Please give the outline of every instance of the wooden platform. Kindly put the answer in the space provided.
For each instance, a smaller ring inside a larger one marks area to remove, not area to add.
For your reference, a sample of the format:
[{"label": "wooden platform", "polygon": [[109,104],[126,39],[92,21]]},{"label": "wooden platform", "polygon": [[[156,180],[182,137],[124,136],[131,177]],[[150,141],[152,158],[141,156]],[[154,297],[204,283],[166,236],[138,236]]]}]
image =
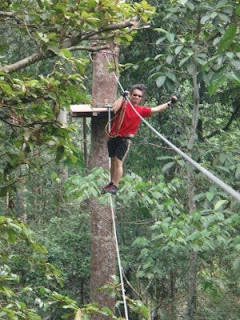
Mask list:
[{"label": "wooden platform", "polygon": [[90,105],[82,104],[84,105],[71,105],[70,108],[70,113],[72,117],[90,117],[102,115],[105,117],[108,115],[108,109],[112,107],[109,104],[109,107],[101,107],[94,108]]}]

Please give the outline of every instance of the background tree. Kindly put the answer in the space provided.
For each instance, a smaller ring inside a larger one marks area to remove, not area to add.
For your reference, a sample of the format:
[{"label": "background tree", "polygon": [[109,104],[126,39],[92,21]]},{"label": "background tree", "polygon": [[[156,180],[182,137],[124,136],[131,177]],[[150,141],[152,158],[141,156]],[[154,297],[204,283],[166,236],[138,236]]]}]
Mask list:
[{"label": "background tree", "polygon": [[[99,196],[99,191],[107,178],[106,172],[99,167],[89,171],[84,164],[82,150],[81,123],[73,120],[67,128],[62,128],[56,119],[60,109],[72,103],[89,103],[91,99],[91,70],[85,68],[85,76],[79,76],[79,70],[83,72],[88,53],[63,49],[58,30],[69,37],[80,32],[92,35],[89,30],[102,30],[101,38],[114,35],[117,42],[121,41],[120,59],[122,71],[120,80],[126,90],[132,83],[145,82],[148,89],[147,105],[153,106],[167,99],[174,92],[180,95],[180,103],[166,112],[151,119],[152,124],[185,152],[192,153],[193,158],[218,175],[235,189],[239,190],[239,105],[238,101],[239,81],[239,35],[238,24],[239,2],[221,1],[185,1],[153,2],[157,13],[150,30],[141,30],[135,34],[134,42],[130,46],[122,41],[132,41],[131,26],[120,37],[119,31],[103,31],[101,24],[114,18],[117,25],[122,14],[129,19],[137,12],[149,13],[145,3],[134,4],[131,8],[125,4],[114,4],[107,1],[74,2],[54,1],[26,2],[24,10],[20,10],[21,5],[16,1],[1,8],[1,63],[3,69],[34,54],[39,47],[48,57],[18,71],[1,74],[1,168],[2,194],[1,205],[4,215],[25,219],[36,232],[38,238],[48,249],[46,264],[52,262],[63,271],[64,288],[49,280],[55,278],[52,271],[47,272],[47,280],[38,273],[30,272],[32,263],[21,263],[20,255],[34,262],[26,248],[13,250],[12,246],[8,246],[11,259],[5,262],[13,273],[20,275],[20,282],[11,286],[9,282],[3,284],[18,293],[27,285],[34,289],[40,285],[46,285],[41,294],[17,296],[16,301],[22,301],[39,316],[58,319],[65,314],[59,306],[68,305],[76,313],[79,305],[63,297],[68,294],[81,305],[89,302],[90,268],[90,232],[88,199],[93,197],[105,207],[107,199]],[[187,319],[187,314],[191,312],[196,319],[237,319],[239,314],[239,204],[194,170],[195,190],[194,200],[196,208],[190,216],[188,204],[187,172],[189,168],[184,161],[158,139],[143,125],[135,138],[116,200],[118,230],[130,311],[141,311],[141,315],[131,312],[131,318],[166,319]],[[188,286],[189,263],[192,252],[197,255],[196,271],[191,272],[196,280],[196,303],[187,305],[188,297],[193,297]],[[59,202],[59,186],[63,184],[54,160],[67,166],[69,175]],[[199,114],[192,129],[194,87],[199,93]],[[94,311],[111,316],[110,310],[99,310],[93,305],[86,307],[88,313]],[[2,294],[0,304],[5,306],[16,299]],[[119,293],[116,279],[106,288],[112,293]],[[32,14],[39,24],[40,36],[32,31],[34,24]],[[193,148],[189,151],[189,138],[195,130]],[[88,135],[87,139],[90,146],[90,123],[87,119]],[[11,239],[4,231],[1,243],[4,249],[6,236]],[[149,316],[139,299],[149,307]],[[18,202],[22,203],[25,211],[19,210]],[[39,299],[37,305],[33,303],[33,296]],[[21,186],[17,199],[15,190]],[[80,44],[88,47],[88,41]],[[57,205],[61,209],[57,217]],[[52,29],[57,35],[50,35]]]},{"label": "background tree", "polygon": [[[117,1],[113,3],[109,1],[55,1],[42,0],[38,1],[17,1],[5,2],[1,7],[0,15],[3,38],[1,45],[2,52],[0,69],[1,107],[0,116],[2,131],[1,141],[3,153],[1,159],[1,178],[2,182],[1,195],[7,197],[7,205],[11,211],[3,214],[14,214],[15,194],[18,186],[28,183],[29,177],[43,171],[55,160],[60,165],[73,164],[81,165],[81,154],[71,141],[74,130],[73,126],[63,126],[59,119],[60,113],[65,109],[69,109],[70,103],[85,102],[88,98],[84,84],[84,72],[87,61],[87,55],[81,52],[94,52],[111,47],[108,44],[114,41],[118,43],[132,40],[130,33],[141,26],[141,22],[136,22],[140,18],[143,25],[153,13],[153,9],[144,1],[141,5],[137,4],[129,5]],[[57,216],[66,213],[63,203],[63,194],[60,189],[52,198],[58,202]],[[65,178],[61,174],[51,175],[60,185]],[[42,204],[48,213],[51,198],[47,198]],[[19,211],[19,218],[28,220],[28,215]],[[43,195],[43,185],[38,187],[34,184],[39,194]],[[101,45],[92,45],[93,40]],[[36,200],[35,206],[39,205]],[[37,199],[36,195],[32,196]]]}]

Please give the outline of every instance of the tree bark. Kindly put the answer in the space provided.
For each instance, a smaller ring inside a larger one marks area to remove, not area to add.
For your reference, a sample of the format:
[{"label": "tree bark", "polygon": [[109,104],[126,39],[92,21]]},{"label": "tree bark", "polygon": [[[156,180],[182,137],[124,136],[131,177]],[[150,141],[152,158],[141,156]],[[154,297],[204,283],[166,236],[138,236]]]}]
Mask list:
[{"label": "tree bark", "polygon": [[[115,299],[107,296],[104,292],[98,291],[99,288],[111,281],[111,276],[115,275],[116,269],[115,260],[116,262],[116,252],[112,227],[111,208],[108,206],[99,204],[97,199],[90,199],[91,221],[91,269],[90,292],[90,296],[91,302],[98,302],[100,307],[107,307],[114,311],[115,307]],[[92,106],[96,107],[100,104],[108,103],[112,104],[116,99],[117,84],[114,75],[108,73],[107,59],[112,61],[114,57],[110,51],[106,56],[100,52],[93,55],[93,84],[92,91],[93,101]],[[108,119],[102,119],[98,117],[93,117],[91,125],[91,148],[89,165],[90,169],[99,166],[108,169],[109,160],[106,146],[107,138],[104,130]],[[106,316],[96,314],[91,317],[98,320],[106,319]],[[115,53],[117,53],[117,49],[115,49]]]},{"label": "tree bark", "polygon": [[[68,178],[68,166],[62,163],[59,163],[58,169],[58,173],[60,180],[61,180],[59,185],[57,199],[58,197],[57,211],[57,215],[60,216],[61,216],[63,212],[62,208],[64,201],[63,197],[64,191],[64,184],[65,182]],[[68,123],[67,117],[67,113],[66,109],[61,109],[58,115],[57,120],[61,123],[61,127],[63,128],[67,126],[67,121]]]},{"label": "tree bark", "polygon": [[[189,267],[188,290],[188,297],[187,316],[189,320],[194,320],[195,316],[196,308],[196,273],[197,257],[197,253],[193,249],[190,254]],[[199,87],[197,81],[197,74],[194,74],[193,78],[194,94],[194,107],[192,119],[192,123],[191,132],[189,140],[189,146],[190,156],[192,156],[196,134],[197,127],[199,115],[199,108],[200,102]],[[189,213],[191,216],[196,209],[196,204],[194,199],[195,193],[195,184],[194,173],[193,168],[189,166],[188,169],[188,189],[189,209]]]}]

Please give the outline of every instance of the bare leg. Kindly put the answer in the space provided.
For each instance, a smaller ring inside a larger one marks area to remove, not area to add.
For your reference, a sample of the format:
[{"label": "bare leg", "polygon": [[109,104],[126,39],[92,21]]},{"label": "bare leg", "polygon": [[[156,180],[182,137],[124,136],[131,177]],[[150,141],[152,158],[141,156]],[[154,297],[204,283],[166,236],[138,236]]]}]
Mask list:
[{"label": "bare leg", "polygon": [[112,158],[111,159],[111,180],[114,184],[114,185],[118,186],[119,182],[123,175],[123,161],[117,158],[118,157],[114,157]]}]

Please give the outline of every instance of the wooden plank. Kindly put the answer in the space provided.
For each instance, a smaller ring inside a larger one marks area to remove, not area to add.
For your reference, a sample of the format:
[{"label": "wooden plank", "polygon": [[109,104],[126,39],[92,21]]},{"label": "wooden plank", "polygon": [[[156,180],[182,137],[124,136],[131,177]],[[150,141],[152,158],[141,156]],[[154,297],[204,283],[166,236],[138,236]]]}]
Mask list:
[{"label": "wooden plank", "polygon": [[70,108],[70,113],[72,117],[89,117],[96,116],[100,113],[106,113],[108,112],[108,108],[106,107],[102,107],[94,108],[90,105],[83,104],[81,105],[71,105]]}]

